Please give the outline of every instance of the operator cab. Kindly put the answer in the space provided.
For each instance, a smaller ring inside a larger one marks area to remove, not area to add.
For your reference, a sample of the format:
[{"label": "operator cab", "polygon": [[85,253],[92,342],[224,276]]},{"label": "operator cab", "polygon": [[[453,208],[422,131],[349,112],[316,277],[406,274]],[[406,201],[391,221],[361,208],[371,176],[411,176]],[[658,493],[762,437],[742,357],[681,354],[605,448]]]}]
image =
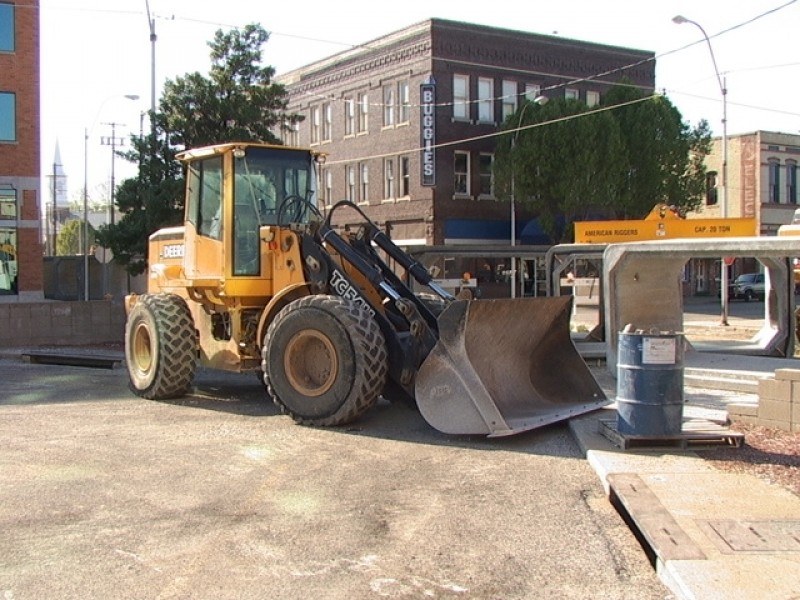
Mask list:
[{"label": "operator cab", "polygon": [[[257,276],[261,274],[259,229],[265,225],[292,227],[307,225],[317,216],[316,163],[321,161],[322,156],[308,150],[258,144],[241,143],[211,146],[182,153],[177,157],[187,165],[186,222],[194,226],[200,246],[194,256],[201,271],[220,272],[219,264],[200,266],[207,262],[218,263],[223,256],[231,256],[230,272],[237,276]],[[213,251],[203,240],[220,242],[222,247]],[[231,237],[225,234],[226,230],[232,232]],[[216,259],[207,255],[216,254]]]}]

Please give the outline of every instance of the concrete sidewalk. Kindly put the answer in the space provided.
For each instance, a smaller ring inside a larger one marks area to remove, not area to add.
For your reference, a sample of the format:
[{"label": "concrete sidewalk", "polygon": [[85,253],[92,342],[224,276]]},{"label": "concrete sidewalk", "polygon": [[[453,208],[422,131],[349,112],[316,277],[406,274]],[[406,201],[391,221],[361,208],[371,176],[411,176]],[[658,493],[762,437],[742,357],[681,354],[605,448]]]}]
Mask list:
[{"label": "concrete sidewalk", "polygon": [[[602,429],[616,428],[617,411],[611,406],[570,421],[570,428],[609,496],[648,552],[661,580],[681,599],[794,599],[800,594],[800,498],[785,489],[749,475],[722,472],[687,447],[641,447],[620,449]],[[778,368],[797,368],[800,361],[743,356],[711,355],[693,352],[687,355],[685,366],[701,381],[705,380],[712,384],[721,370],[730,371],[733,377],[752,378],[770,375]],[[691,419],[725,420],[727,416],[724,405],[728,401],[758,401],[757,397],[735,392],[715,394],[701,388],[685,387],[684,430]],[[598,366],[593,371],[610,398],[616,397],[615,380]]]}]

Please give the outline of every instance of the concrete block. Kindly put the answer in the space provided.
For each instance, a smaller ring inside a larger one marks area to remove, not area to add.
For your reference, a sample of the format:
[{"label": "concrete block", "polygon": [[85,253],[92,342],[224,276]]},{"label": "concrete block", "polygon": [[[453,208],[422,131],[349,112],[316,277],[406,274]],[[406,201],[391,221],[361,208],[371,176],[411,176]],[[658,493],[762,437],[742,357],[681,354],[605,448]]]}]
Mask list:
[{"label": "concrete block", "polygon": [[760,425],[760,420],[755,416],[745,415],[741,414],[735,415],[730,413],[729,415],[732,425],[741,424]]},{"label": "concrete block", "polygon": [[31,333],[31,321],[28,311],[18,311],[12,310],[12,318],[8,321],[7,338],[7,345],[11,346],[16,345],[24,345],[30,343]]},{"label": "concrete block", "polygon": [[791,408],[791,421],[792,425],[800,425],[800,403],[794,401]]},{"label": "concrete block", "polygon": [[758,381],[758,394],[760,399],[781,400],[788,403],[791,400],[792,390],[792,380],[779,380],[770,378],[766,378]]},{"label": "concrete block", "polygon": [[91,314],[92,325],[105,328],[108,327],[110,320],[110,315],[113,305],[109,301],[93,302]]},{"label": "concrete block", "polygon": [[779,430],[786,431],[791,431],[791,427],[788,421],[773,421],[766,419],[759,418],[755,424],[766,428]]},{"label": "concrete block", "polygon": [[800,369],[781,368],[775,370],[775,379],[780,380],[788,380],[800,382]]},{"label": "concrete block", "polygon": [[740,416],[754,417],[754,418],[758,416],[758,404],[740,404],[732,403],[727,405],[727,410],[731,419],[735,419]]},{"label": "concrete block", "polygon": [[787,401],[776,400],[762,397],[759,402],[758,417],[761,420],[779,421],[789,423],[792,415],[791,407],[791,403]]},{"label": "concrete block", "polygon": [[8,305],[0,304],[0,347],[10,345],[12,345],[15,341],[10,334],[10,311]]}]

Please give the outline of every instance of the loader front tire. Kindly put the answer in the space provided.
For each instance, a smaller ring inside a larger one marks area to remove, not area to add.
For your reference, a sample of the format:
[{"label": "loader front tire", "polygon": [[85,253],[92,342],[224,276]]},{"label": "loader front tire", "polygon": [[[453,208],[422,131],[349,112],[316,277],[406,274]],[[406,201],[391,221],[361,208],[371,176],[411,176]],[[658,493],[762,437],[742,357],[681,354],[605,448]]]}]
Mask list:
[{"label": "loader front tire", "polygon": [[316,426],[336,426],[352,422],[373,406],[385,384],[388,370],[388,356],[384,338],[377,323],[372,316],[353,302],[335,296],[320,295],[303,297],[284,307],[269,326],[262,347],[262,367],[269,392],[278,408],[301,424]]},{"label": "loader front tire", "polygon": [[125,339],[125,351],[131,390],[140,397],[157,400],[168,399],[182,396],[190,389],[193,381],[197,362],[196,334],[192,316],[185,301],[179,296],[172,294],[142,295],[131,310],[126,324]]}]

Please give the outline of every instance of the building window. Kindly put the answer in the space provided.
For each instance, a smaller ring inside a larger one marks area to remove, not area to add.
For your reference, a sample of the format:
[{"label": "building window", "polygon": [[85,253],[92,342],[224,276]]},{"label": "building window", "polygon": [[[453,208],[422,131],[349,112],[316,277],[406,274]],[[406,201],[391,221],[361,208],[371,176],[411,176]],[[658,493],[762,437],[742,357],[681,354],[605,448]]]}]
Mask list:
[{"label": "building window", "polygon": [[289,123],[283,130],[283,140],[286,145],[295,147],[300,145],[299,139],[300,127],[300,121]]},{"label": "building window", "polygon": [[489,78],[479,78],[478,83],[478,118],[479,122],[486,123],[494,122],[494,103],[493,80]]},{"label": "building window", "polygon": [[355,167],[351,165],[347,165],[345,168],[345,180],[346,178],[345,187],[345,199],[352,202],[355,202],[356,180],[355,171]]},{"label": "building window", "polygon": [[466,196],[470,195],[469,152],[464,152],[456,151],[454,154],[454,194],[457,196]]},{"label": "building window", "polygon": [[368,131],[368,119],[369,105],[368,96],[366,93],[358,94],[358,133],[364,133]]},{"label": "building window", "polygon": [[525,99],[529,101],[534,101],[541,93],[541,86],[537,84],[526,84],[525,89]]},{"label": "building window", "polygon": [[0,220],[9,221],[16,221],[17,217],[17,207],[16,190],[9,188],[0,188]]},{"label": "building window", "polygon": [[494,197],[493,178],[493,163],[494,155],[489,153],[481,153],[479,159],[480,190],[479,191],[480,196],[485,197]]},{"label": "building window", "polygon": [[385,85],[383,88],[383,127],[392,127],[395,123],[395,90],[394,85]]},{"label": "building window", "polygon": [[786,162],[786,189],[787,203],[792,204],[797,204],[797,162],[788,160]]},{"label": "building window", "polygon": [[388,158],[384,160],[384,199],[394,199],[396,194],[395,183],[394,159]]},{"label": "building window", "polygon": [[319,143],[320,139],[320,108],[316,106],[311,108],[311,144],[315,144]]},{"label": "building window", "polygon": [[570,99],[577,100],[579,99],[579,90],[572,88],[566,88],[565,91],[565,99],[570,100]]},{"label": "building window", "polygon": [[332,108],[330,103],[324,103],[322,106],[322,141],[331,141],[332,123]]},{"label": "building window", "polygon": [[408,81],[402,81],[398,83],[398,94],[399,110],[398,123],[408,123],[410,120],[410,89]]},{"label": "building window", "polygon": [[345,98],[344,102],[345,114],[345,136],[352,136],[355,132],[355,104],[352,98]]},{"label": "building window", "polygon": [[511,115],[515,113],[517,109],[517,102],[518,98],[517,83],[514,81],[503,80],[502,85],[502,117],[504,121]]},{"label": "building window", "polygon": [[706,173],[706,182],[705,191],[706,205],[711,206],[716,205],[718,201],[717,178],[717,171],[710,171]]},{"label": "building window", "polygon": [[324,206],[325,202],[325,198],[323,193],[324,189],[324,181],[326,170],[323,166],[317,169],[317,188],[320,192],[317,197],[317,208],[320,209]]},{"label": "building window", "polygon": [[362,163],[359,165],[360,181],[360,202],[365,204],[369,202],[369,180],[368,163]]},{"label": "building window", "polygon": [[14,93],[8,93],[0,92],[0,141],[16,141],[16,112],[15,107],[16,99]]},{"label": "building window", "polygon": [[410,162],[409,157],[405,156],[399,157],[399,176],[400,180],[399,185],[400,185],[399,194],[400,197],[406,197],[410,196]]},{"label": "building window", "polygon": [[15,52],[15,6],[12,4],[0,3],[0,52]]},{"label": "building window", "polygon": [[[14,228],[7,228],[0,226],[0,295],[14,295],[18,293],[17,283],[18,279],[18,259],[17,230]],[[0,190],[0,199],[2,195],[7,190]]]},{"label": "building window", "polygon": [[591,108],[600,104],[600,93],[596,91],[590,91],[592,90],[586,92],[586,102],[587,106]]},{"label": "building window", "polygon": [[325,198],[325,204],[329,206],[333,204],[333,174],[330,169],[326,169],[324,173],[323,187],[323,191]]},{"label": "building window", "polygon": [[466,75],[453,74],[453,118],[457,120],[469,120],[469,77]]},{"label": "building window", "polygon": [[780,164],[778,160],[774,159],[770,159],[768,165],[768,201],[771,203],[780,203]]}]

